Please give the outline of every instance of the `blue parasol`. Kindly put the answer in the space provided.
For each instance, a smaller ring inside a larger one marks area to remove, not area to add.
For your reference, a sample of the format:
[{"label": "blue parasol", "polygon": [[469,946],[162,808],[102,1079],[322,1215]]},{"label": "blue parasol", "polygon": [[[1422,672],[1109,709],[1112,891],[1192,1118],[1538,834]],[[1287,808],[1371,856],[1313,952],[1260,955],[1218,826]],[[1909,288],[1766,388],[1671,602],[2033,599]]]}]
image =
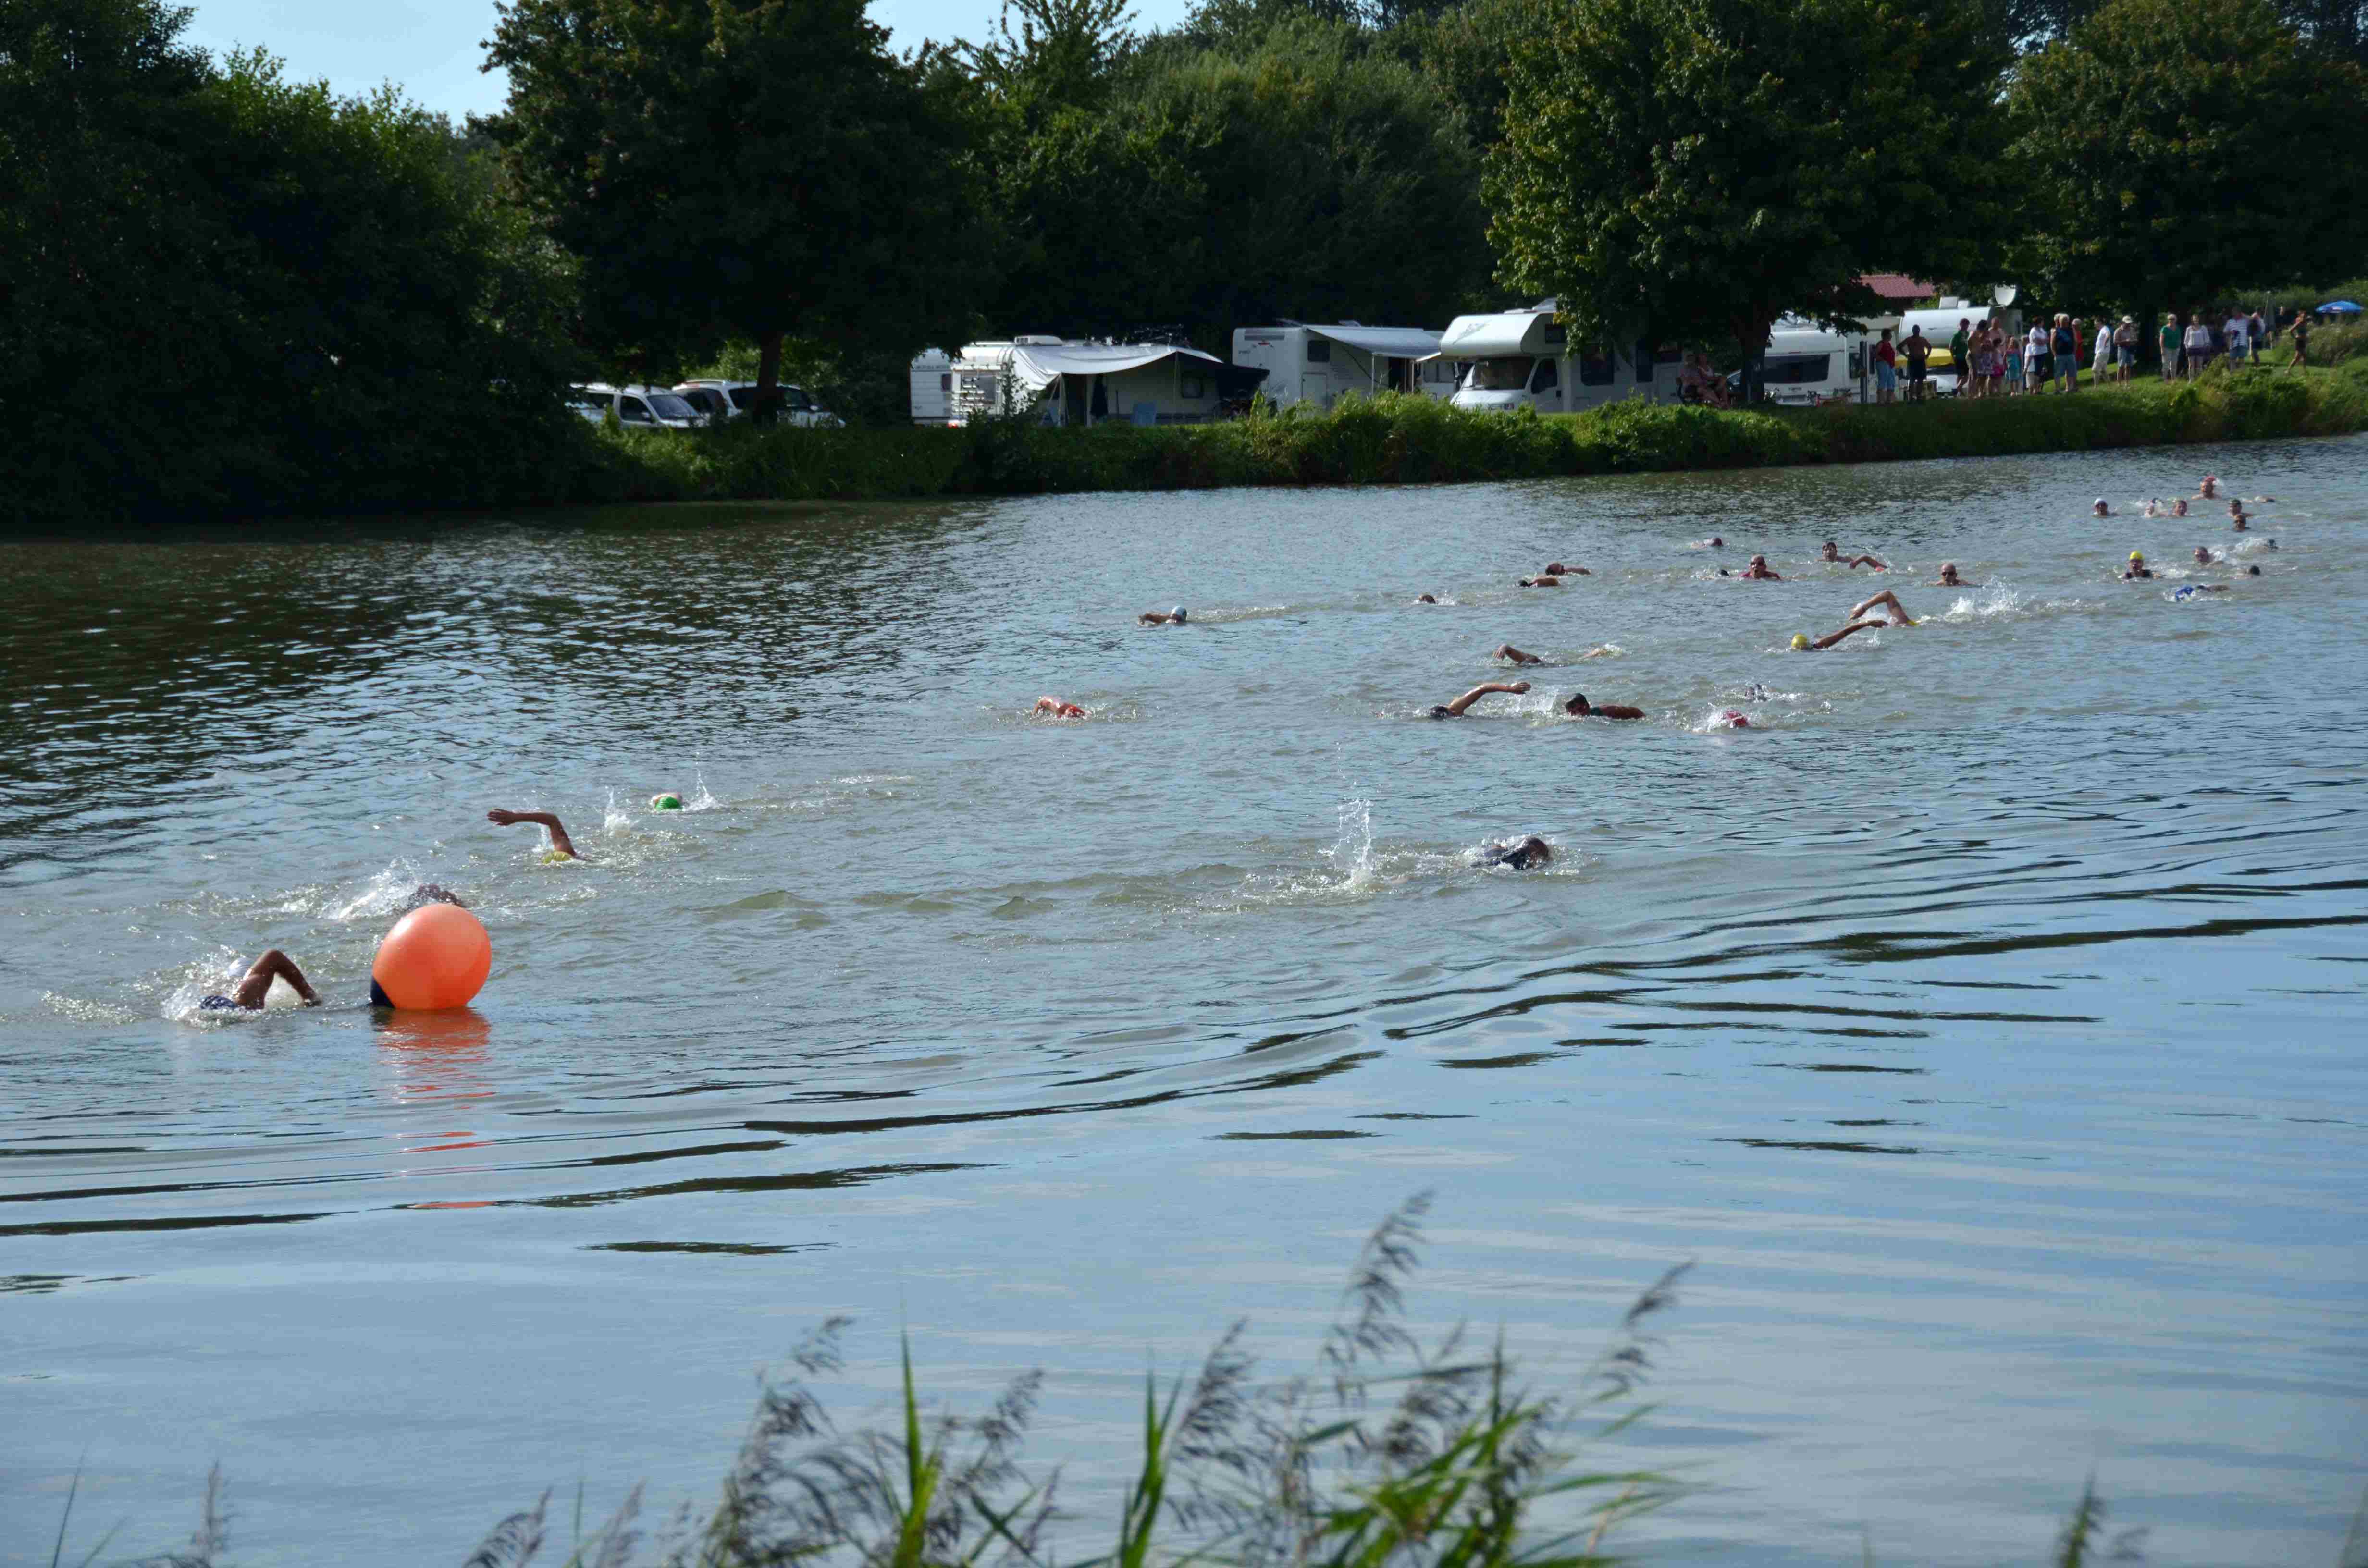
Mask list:
[{"label": "blue parasol", "polygon": [[2317,308],[2317,314],[2362,314],[2362,308],[2359,303],[2346,300],[2327,302]]}]

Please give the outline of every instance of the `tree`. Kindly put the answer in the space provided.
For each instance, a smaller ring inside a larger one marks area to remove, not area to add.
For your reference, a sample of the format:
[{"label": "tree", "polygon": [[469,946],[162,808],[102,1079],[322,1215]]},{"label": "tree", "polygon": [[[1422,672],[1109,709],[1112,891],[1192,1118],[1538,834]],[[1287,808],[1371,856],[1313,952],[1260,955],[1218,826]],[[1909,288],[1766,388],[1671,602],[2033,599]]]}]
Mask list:
[{"label": "tree", "polygon": [[1884,269],[1963,278],[1990,271],[2003,130],[1991,106],[2006,57],[1975,0],[1574,0],[1513,44],[1503,142],[1488,153],[1486,187],[1501,282],[1527,292],[1556,295],[1562,318],[1583,341],[1706,341],[1731,334],[1744,353],[1752,396],[1770,326],[1788,310],[1842,321],[1874,305],[1856,278]]},{"label": "tree", "polygon": [[[2304,48],[2295,31],[2280,24],[2270,0],[2120,0],[2017,67],[2009,101],[2019,136],[2016,153],[2043,211],[2020,256],[2021,276],[2065,299],[2144,310],[2211,301],[2235,287],[2308,282],[2353,273],[2368,243],[2368,74],[2329,52]],[[2307,193],[2299,197],[2289,175],[2299,149],[2311,150]]]},{"label": "tree", "polygon": [[985,244],[964,78],[934,51],[900,61],[860,0],[512,0],[503,5],[487,62],[512,73],[508,108],[487,125],[552,237],[581,259],[585,339],[613,362],[654,371],[741,337],[759,346],[760,405],[770,415],[786,336],[850,354],[914,350],[965,336],[979,293]]}]

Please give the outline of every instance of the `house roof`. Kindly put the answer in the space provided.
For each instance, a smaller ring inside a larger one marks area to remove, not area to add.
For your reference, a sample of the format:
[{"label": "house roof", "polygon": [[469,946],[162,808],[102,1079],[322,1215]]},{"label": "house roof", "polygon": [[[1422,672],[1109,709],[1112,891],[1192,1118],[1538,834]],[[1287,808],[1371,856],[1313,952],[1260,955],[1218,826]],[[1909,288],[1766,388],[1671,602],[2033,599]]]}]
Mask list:
[{"label": "house roof", "polygon": [[1868,287],[1880,298],[1888,301],[1904,302],[1936,296],[1937,285],[1916,279],[1905,274],[1873,274],[1862,276],[1859,281]]}]

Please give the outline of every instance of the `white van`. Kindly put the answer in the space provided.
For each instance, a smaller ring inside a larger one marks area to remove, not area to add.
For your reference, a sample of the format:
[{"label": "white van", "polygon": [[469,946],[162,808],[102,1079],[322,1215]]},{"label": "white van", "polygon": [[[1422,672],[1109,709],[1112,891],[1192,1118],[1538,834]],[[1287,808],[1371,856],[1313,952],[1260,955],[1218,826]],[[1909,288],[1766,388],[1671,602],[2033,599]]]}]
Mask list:
[{"label": "white van", "polygon": [[597,382],[570,388],[568,404],[593,424],[602,423],[612,413],[620,425],[632,428],[693,429],[706,424],[706,416],[673,391],[636,384],[620,387]]},{"label": "white van", "polygon": [[1261,390],[1277,408],[1304,402],[1328,410],[1343,393],[1393,391],[1444,397],[1453,391],[1451,381],[1424,368],[1440,355],[1440,334],[1424,329],[1364,326],[1356,323],[1323,325],[1288,322],[1275,326],[1236,328],[1234,335],[1233,363],[1267,372]]},{"label": "white van", "polygon": [[1582,346],[1574,351],[1565,327],[1553,319],[1556,302],[1550,300],[1522,311],[1456,318],[1441,336],[1439,357],[1466,362],[1451,400],[1457,408],[1504,410],[1528,406],[1543,413],[1576,411],[1638,395],[1654,402],[1677,400],[1680,351],[1643,343],[1622,346]]}]

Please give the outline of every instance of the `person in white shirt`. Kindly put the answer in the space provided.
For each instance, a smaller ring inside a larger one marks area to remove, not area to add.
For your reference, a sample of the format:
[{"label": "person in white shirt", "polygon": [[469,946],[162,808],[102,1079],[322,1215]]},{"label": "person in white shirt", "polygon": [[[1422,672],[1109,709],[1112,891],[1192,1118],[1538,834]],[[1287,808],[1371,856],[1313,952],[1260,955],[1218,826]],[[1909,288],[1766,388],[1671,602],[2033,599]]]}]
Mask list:
[{"label": "person in white shirt", "polygon": [[2246,362],[2249,343],[2249,318],[2240,314],[2232,314],[2226,323],[2224,329],[2231,368],[2240,367]]},{"label": "person in white shirt", "polygon": [[2184,340],[2188,374],[2191,380],[2200,374],[2212,354],[2212,331],[2199,313],[2185,330]]},{"label": "person in white shirt", "polygon": [[2044,389],[2050,369],[2048,330],[2044,323],[2035,321],[2025,338],[2024,352],[2027,388],[2033,396]]},{"label": "person in white shirt", "polygon": [[2112,325],[2100,318],[2092,347],[2092,384],[2100,386],[2109,382],[2113,362],[2113,335]]}]

